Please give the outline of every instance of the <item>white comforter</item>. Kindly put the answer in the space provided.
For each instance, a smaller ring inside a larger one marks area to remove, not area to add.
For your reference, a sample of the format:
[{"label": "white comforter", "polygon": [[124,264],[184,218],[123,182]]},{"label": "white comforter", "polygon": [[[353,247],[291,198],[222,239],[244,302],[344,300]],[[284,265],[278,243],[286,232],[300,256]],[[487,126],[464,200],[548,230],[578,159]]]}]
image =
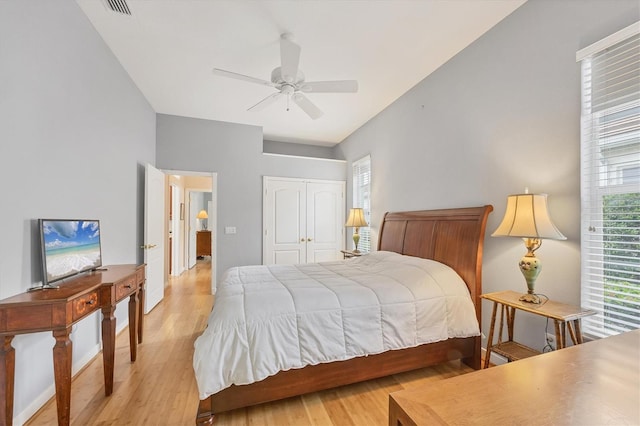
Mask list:
[{"label": "white comforter", "polygon": [[236,267],[227,271],[218,288],[206,331],[196,340],[193,364],[201,400],[233,384],[240,385],[259,381],[279,371],[410,347],[454,337],[479,336],[479,328],[472,302],[464,282],[451,268],[438,262],[386,252],[377,252],[345,261],[314,264]]}]

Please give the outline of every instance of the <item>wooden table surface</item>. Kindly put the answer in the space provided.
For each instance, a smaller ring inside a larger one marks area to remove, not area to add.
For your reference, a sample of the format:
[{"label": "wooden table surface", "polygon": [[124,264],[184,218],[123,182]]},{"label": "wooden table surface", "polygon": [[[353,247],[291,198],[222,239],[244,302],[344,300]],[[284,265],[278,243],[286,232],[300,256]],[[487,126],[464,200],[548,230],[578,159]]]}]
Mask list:
[{"label": "wooden table surface", "polygon": [[523,302],[519,300],[523,293],[519,293],[511,290],[485,294],[481,295],[481,298],[516,308],[520,310],[560,321],[569,321],[596,314],[593,310],[587,309],[550,300],[542,299],[543,303],[539,304],[535,304],[527,302]]},{"label": "wooden table surface", "polygon": [[578,345],[511,363],[463,375],[420,388],[400,391],[390,394],[389,425],[525,425],[640,425],[640,329],[620,335]]}]

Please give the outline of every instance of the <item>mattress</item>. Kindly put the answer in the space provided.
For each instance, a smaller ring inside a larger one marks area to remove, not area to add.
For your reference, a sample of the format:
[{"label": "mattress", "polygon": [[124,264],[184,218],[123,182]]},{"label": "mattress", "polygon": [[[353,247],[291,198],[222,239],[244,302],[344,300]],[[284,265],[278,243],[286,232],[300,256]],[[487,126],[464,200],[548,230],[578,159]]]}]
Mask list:
[{"label": "mattress", "polygon": [[385,352],[453,338],[476,336],[480,333],[474,307],[465,283],[453,269],[436,261],[381,251],[349,260],[313,264],[242,266],[227,270],[217,288],[214,305],[205,330],[196,340],[193,362],[200,400],[232,385],[250,384],[285,370]]}]

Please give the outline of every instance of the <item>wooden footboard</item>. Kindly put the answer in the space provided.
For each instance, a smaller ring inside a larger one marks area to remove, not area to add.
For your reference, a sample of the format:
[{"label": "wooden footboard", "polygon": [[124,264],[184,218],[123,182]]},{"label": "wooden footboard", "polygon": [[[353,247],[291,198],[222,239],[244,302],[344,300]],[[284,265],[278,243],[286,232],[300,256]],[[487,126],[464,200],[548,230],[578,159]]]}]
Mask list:
[{"label": "wooden footboard", "polygon": [[232,386],[200,401],[196,423],[200,425],[212,424],[214,414],[249,406],[368,380],[434,365],[456,359],[470,360],[469,366],[480,365],[480,354],[475,351],[476,343],[480,337],[462,339],[453,339],[401,350],[394,350],[379,354],[337,362],[320,364],[282,372],[250,385]]}]

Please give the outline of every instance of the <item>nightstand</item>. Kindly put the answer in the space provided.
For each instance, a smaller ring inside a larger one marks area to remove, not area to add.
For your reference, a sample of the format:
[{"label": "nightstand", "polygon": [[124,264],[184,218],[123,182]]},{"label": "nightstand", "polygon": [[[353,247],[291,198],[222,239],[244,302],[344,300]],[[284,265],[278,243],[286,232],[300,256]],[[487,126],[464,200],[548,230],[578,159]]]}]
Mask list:
[{"label": "nightstand", "polygon": [[360,252],[356,252],[349,250],[341,250],[341,252],[343,255],[343,259],[348,259],[350,258],[362,256],[364,253]]},{"label": "nightstand", "polygon": [[[536,355],[540,352],[514,341],[514,325],[516,310],[520,310],[545,317],[554,321],[557,350],[566,347],[566,335],[567,329],[574,345],[580,344],[583,340],[580,325],[580,318],[596,314],[595,311],[548,300],[540,304],[534,304],[520,301],[519,299],[522,294],[514,291],[503,291],[481,295],[482,299],[493,301],[493,309],[484,364],[484,368],[488,368],[491,352],[501,355],[512,361]],[[500,308],[500,320],[497,340],[497,344],[493,343],[498,308]],[[508,340],[503,342],[502,338],[505,321],[507,328]]]}]

